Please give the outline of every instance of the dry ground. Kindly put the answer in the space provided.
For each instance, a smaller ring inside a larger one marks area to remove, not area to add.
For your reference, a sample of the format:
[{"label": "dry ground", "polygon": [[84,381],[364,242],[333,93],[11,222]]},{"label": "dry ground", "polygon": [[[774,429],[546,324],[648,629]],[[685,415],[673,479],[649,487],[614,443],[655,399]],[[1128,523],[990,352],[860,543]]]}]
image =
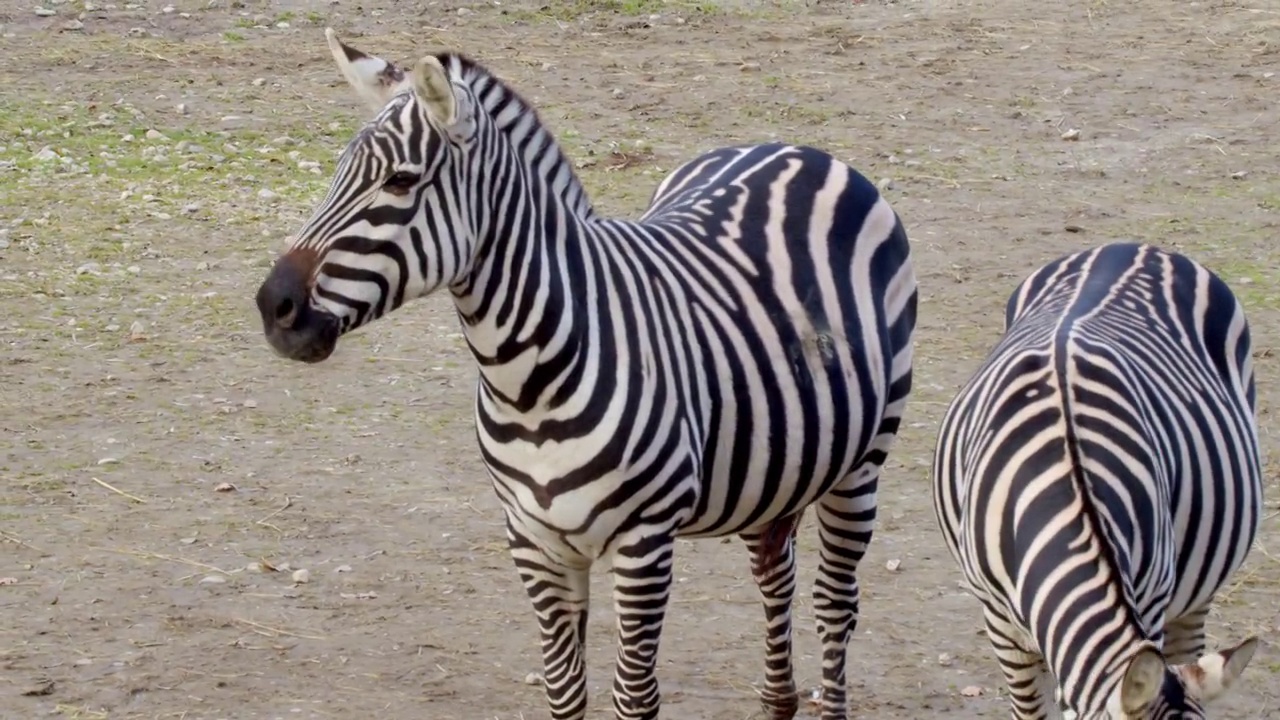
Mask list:
[{"label": "dry ground", "polygon": [[[866,612],[851,650],[854,715],[861,718],[1006,717],[975,603],[961,593],[929,509],[928,463],[939,413],[996,338],[1003,299],[1022,275],[1060,253],[1110,240],[1137,237],[1188,251],[1221,272],[1245,300],[1256,335],[1262,419],[1268,456],[1280,386],[1279,218],[1280,12],[1270,1],[1036,3],[950,0],[723,4],[637,0],[279,2],[68,3],[0,2],[0,579],[0,718],[546,718],[540,689],[524,682],[539,666],[532,613],[503,546],[499,511],[478,464],[469,406],[475,374],[444,299],[430,299],[352,337],[327,364],[309,369],[273,358],[261,337],[251,297],[279,243],[321,196],[336,152],[363,115],[328,58],[321,29],[330,24],[357,45],[405,60],[442,45],[470,51],[527,93],[562,137],[602,208],[635,215],[662,173],[702,148],[777,137],[820,144],[881,181],[912,232],[923,295],[917,384],[908,424],[881,489],[882,524],[863,574]],[[660,658],[666,717],[734,720],[755,717],[762,620],[740,544],[699,541],[680,546],[679,583]],[[1270,718],[1280,707],[1280,565],[1274,465],[1269,464],[1268,518],[1254,553],[1212,618],[1216,642],[1259,632],[1266,642],[1220,718]],[[601,601],[591,624],[592,717],[607,717],[612,617]],[[815,538],[805,526],[798,669],[804,687],[816,685],[819,669],[808,598]]]}]

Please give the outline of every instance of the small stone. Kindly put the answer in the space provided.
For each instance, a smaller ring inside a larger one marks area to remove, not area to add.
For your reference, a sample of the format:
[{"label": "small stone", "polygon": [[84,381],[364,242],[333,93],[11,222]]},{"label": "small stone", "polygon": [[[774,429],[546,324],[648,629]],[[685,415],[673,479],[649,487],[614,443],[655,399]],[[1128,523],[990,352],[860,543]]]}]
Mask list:
[{"label": "small stone", "polygon": [[952,664],[953,660],[949,654],[945,653],[941,653],[938,657],[938,664],[944,667],[948,667]]},{"label": "small stone", "polygon": [[245,571],[252,573],[262,573],[265,569],[263,564],[259,562],[252,562],[245,566]]},{"label": "small stone", "polygon": [[897,559],[891,559],[886,562],[886,569],[890,572],[898,572],[901,567],[901,560]]},{"label": "small stone", "polygon": [[133,37],[146,37],[150,34],[148,32],[145,28],[139,27],[133,27],[128,30],[128,36]]},{"label": "small stone", "polygon": [[1067,141],[1076,141],[1080,138],[1081,134],[1080,130],[1072,128],[1062,132],[1061,139]]},{"label": "small stone", "polygon": [[534,672],[529,672],[524,679],[524,684],[532,686],[537,686],[543,684],[543,677],[540,673]]},{"label": "small stone", "polygon": [[49,8],[39,7],[35,8],[34,12],[37,16],[44,17],[48,17],[56,15],[56,11]]},{"label": "small stone", "polygon": [[182,209],[182,213],[188,215],[197,213],[201,209],[201,205],[197,203],[192,203],[185,205]]},{"label": "small stone", "polygon": [[625,92],[620,88],[613,88],[611,95],[616,99],[620,99],[625,97]]},{"label": "small stone", "polygon": [[94,661],[90,658],[78,658],[73,664],[77,666],[84,666],[91,665]]},{"label": "small stone", "polygon": [[266,84],[266,80],[263,78],[255,78],[251,84],[256,87],[261,87]]},{"label": "small stone", "polygon": [[48,146],[44,146],[42,149],[33,155],[33,159],[39,161],[51,161],[59,158],[58,154]]},{"label": "small stone", "polygon": [[334,568],[333,572],[338,573],[348,573],[352,571],[352,566],[343,564]]},{"label": "small stone", "polygon": [[175,110],[178,114],[183,115],[188,115],[189,111],[188,105],[185,103],[180,103],[175,106]]},{"label": "small stone", "polygon": [[117,464],[120,462],[119,459],[111,457],[105,457],[97,460],[97,465],[102,466],[106,465]]},{"label": "small stone", "polygon": [[286,29],[290,27],[290,23],[286,21],[280,21],[275,23],[275,27],[279,29]]},{"label": "small stone", "polygon": [[180,538],[179,542],[184,545],[190,545],[195,543],[197,539],[196,537],[189,537],[185,538]]},{"label": "small stone", "polygon": [[311,172],[315,174],[319,174],[321,169],[320,163],[315,161],[302,160],[297,162],[297,167],[301,170]]},{"label": "small stone", "polygon": [[215,492],[231,492],[237,489],[235,485],[231,483],[227,482],[223,482],[214,487]]},{"label": "small stone", "polygon": [[136,275],[141,272],[140,266],[135,265],[131,265],[126,268],[126,270],[128,273]]},{"label": "small stone", "polygon": [[149,140],[164,140],[168,138],[165,135],[159,131],[154,129],[148,129],[145,134],[145,137]]},{"label": "small stone", "polygon": [[162,8],[162,13],[166,14],[170,14],[175,12],[176,8],[171,5],[167,5]]},{"label": "small stone", "polygon": [[892,189],[894,184],[892,178],[881,178],[876,184],[877,188],[881,191],[886,191]]},{"label": "small stone", "polygon": [[1230,177],[1235,180],[1240,180],[1245,179],[1248,175],[1248,171],[1238,171],[1232,173]]},{"label": "small stone", "polygon": [[461,7],[457,9],[456,14],[460,16],[464,16],[472,14],[474,12],[470,9],[465,7]]},{"label": "small stone", "polygon": [[84,23],[76,18],[65,23],[61,26],[63,31],[78,31],[84,29]]},{"label": "small stone", "polygon": [[292,581],[299,584],[304,584],[309,582],[310,578],[310,572],[306,569],[297,569],[291,574]]},{"label": "small stone", "polygon": [[204,271],[209,269],[209,263],[205,261],[201,261],[196,264],[196,271]]},{"label": "small stone", "polygon": [[257,196],[261,199],[270,201],[278,199],[279,195],[270,189],[263,188],[258,191]]},{"label": "small stone", "polygon": [[14,577],[0,577],[0,586],[14,585],[18,583],[18,579]]},{"label": "small stone", "polygon": [[245,408],[253,409],[258,407],[258,402],[253,399],[245,399],[242,404]]},{"label": "small stone", "polygon": [[223,584],[227,582],[227,579],[221,575],[209,575],[199,580],[200,584]]},{"label": "small stone", "polygon": [[967,686],[962,688],[960,692],[964,697],[980,697],[983,693],[983,689],[978,686]]}]

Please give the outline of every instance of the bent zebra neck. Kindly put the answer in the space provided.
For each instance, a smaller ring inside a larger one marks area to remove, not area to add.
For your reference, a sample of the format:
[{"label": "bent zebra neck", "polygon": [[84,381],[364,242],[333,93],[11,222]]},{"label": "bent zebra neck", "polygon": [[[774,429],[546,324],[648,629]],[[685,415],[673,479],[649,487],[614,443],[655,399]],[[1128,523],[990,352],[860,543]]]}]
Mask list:
[{"label": "bent zebra neck", "polygon": [[481,393],[509,419],[526,416],[547,416],[564,403],[580,384],[593,337],[599,337],[586,302],[597,294],[583,247],[583,236],[590,233],[596,216],[585,190],[551,132],[542,123],[533,106],[477,62],[457,53],[439,56],[453,77],[470,87],[479,104],[477,138],[471,176],[477,235],[471,271],[452,290],[467,342],[481,369]]}]

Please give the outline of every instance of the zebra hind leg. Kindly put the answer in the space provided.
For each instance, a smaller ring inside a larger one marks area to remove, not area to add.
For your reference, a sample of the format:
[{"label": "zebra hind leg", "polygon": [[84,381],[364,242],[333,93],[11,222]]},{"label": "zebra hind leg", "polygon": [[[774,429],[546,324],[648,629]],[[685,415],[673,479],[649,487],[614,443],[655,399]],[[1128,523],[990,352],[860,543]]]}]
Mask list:
[{"label": "zebra hind leg", "polygon": [[1051,717],[1050,708],[1060,711],[1062,717],[1069,720],[1077,716],[1063,704],[1052,676],[1043,658],[1038,651],[1031,649],[1025,634],[1010,623],[998,613],[987,607],[984,612],[987,634],[1005,678],[1011,707],[1011,716],[1016,720],[1042,720]]},{"label": "zebra hind leg", "polygon": [[797,513],[766,526],[762,531],[742,534],[751,556],[753,578],[760,592],[766,620],[765,680],[761,695],[761,700],[767,720],[792,720],[798,711],[799,697],[794,679],[792,655],[792,611],[796,585],[796,573],[794,539],[802,513]]},{"label": "zebra hind leg", "polygon": [[544,670],[544,690],[553,720],[584,720],[587,712],[587,697],[585,654],[586,629],[589,612],[589,561],[573,568],[551,559],[508,523],[508,536],[511,553],[520,576],[533,604],[540,628]]},{"label": "zebra hind leg", "polygon": [[618,643],[613,691],[615,715],[618,720],[657,720],[661,700],[656,672],[660,637],[673,579],[674,540],[669,533],[639,535],[634,539],[623,539],[613,553],[614,602],[617,619],[617,639]]},{"label": "zebra hind leg", "polygon": [[859,614],[860,593],[856,572],[872,538],[876,514],[876,493],[880,466],[873,463],[863,463],[856,471],[846,476],[817,502],[817,514],[819,528],[820,556],[813,594],[813,603],[818,633],[822,646],[822,665],[821,720],[845,720],[847,716],[846,666],[848,643],[855,630]]}]

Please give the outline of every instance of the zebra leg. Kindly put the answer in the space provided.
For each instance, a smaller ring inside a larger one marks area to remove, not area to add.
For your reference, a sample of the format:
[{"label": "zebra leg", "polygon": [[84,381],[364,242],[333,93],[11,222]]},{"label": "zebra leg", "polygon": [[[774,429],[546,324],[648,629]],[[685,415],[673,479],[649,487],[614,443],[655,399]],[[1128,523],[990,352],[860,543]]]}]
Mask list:
[{"label": "zebra leg", "polygon": [[765,677],[761,700],[767,720],[792,720],[799,708],[799,696],[794,680],[792,656],[792,611],[796,585],[796,568],[794,560],[794,529],[799,526],[800,513],[778,521],[760,531],[742,534],[751,556],[753,578],[760,592],[766,619]]},{"label": "zebra leg", "polygon": [[1195,663],[1204,655],[1206,648],[1205,626],[1210,604],[1205,602],[1205,605],[1195,610],[1190,611],[1181,617],[1165,623],[1163,651],[1170,664],[1186,664]]},{"label": "zebra leg", "polygon": [[670,533],[640,535],[633,539],[624,539],[613,553],[614,604],[617,621],[617,652],[613,690],[614,709],[617,720],[657,720],[661,700],[656,672],[657,657],[660,637],[673,579],[674,542]]},{"label": "zebra leg", "polygon": [[1011,707],[1011,717],[1015,720],[1044,720],[1050,717],[1050,707],[1061,710],[1064,717],[1072,717],[1060,704],[1058,697],[1051,689],[1056,685],[1043,658],[1038,651],[1031,649],[1024,632],[1015,627],[997,612],[988,606],[985,610],[986,632],[1006,681]]},{"label": "zebra leg", "polygon": [[580,563],[570,563],[552,558],[516,529],[508,519],[508,536],[511,554],[524,585],[532,601],[539,625],[544,666],[544,690],[553,720],[584,720],[587,710],[585,644],[589,605],[589,579],[590,561],[585,559]]},{"label": "zebra leg", "polygon": [[880,465],[865,461],[858,469],[838,482],[817,504],[820,547],[820,556],[813,594],[813,603],[818,633],[822,644],[821,720],[845,720],[847,715],[846,667],[848,643],[856,627],[859,613],[859,588],[855,572],[871,541],[876,515],[876,494]]}]

